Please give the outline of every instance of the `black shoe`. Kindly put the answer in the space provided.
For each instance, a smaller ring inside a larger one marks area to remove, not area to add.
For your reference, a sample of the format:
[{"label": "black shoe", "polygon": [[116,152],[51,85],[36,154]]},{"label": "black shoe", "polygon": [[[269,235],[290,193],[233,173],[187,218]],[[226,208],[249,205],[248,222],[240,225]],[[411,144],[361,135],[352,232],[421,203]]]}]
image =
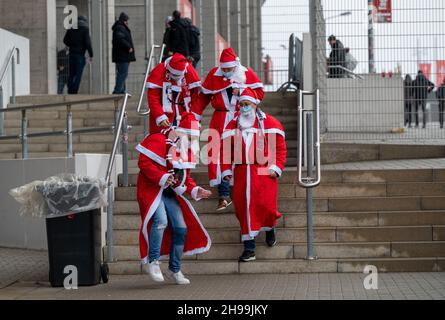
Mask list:
[{"label": "black shoe", "polygon": [[271,247],[275,246],[277,242],[276,239],[275,233],[275,229],[273,229],[269,231],[266,231],[266,244],[270,247]]},{"label": "black shoe", "polygon": [[255,253],[255,252],[247,250],[244,250],[241,256],[239,257],[239,261],[242,262],[247,262],[256,260]]}]

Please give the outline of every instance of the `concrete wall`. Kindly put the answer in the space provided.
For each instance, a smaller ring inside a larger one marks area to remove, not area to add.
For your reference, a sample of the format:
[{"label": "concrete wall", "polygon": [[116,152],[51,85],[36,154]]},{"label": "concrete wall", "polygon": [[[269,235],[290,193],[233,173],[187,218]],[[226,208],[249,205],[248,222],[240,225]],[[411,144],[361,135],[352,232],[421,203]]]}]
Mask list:
[{"label": "concrete wall", "polygon": [[[79,154],[71,159],[66,158],[46,159],[12,160],[0,160],[0,175],[2,179],[0,186],[0,218],[2,222],[0,225],[0,246],[8,247],[32,249],[46,249],[47,245],[45,219],[19,215],[19,205],[9,194],[9,190],[16,187],[21,186],[36,180],[43,180],[51,176],[63,173],[73,173],[95,177],[104,177],[108,159],[107,155]],[[113,180],[117,182],[117,173],[122,171],[122,156],[116,157],[116,166],[113,173]],[[106,217],[103,213],[102,218],[102,243],[105,244]]]},{"label": "concrete wall", "polygon": [[403,80],[399,75],[391,79],[387,78],[383,78],[379,75],[363,75],[364,80],[354,79],[327,79],[327,107],[327,124],[328,132],[389,132],[396,128],[403,128],[404,124],[404,103]]},{"label": "concrete wall", "polygon": [[0,1],[1,27],[7,30],[30,39],[30,52],[32,52],[30,64],[31,76],[31,93],[36,94],[50,94],[55,93],[57,89],[56,68],[56,9],[55,0],[4,0]]},{"label": "concrete wall", "polygon": [[[16,77],[15,85],[16,91],[16,95],[26,95],[30,94],[30,64],[29,39],[20,36],[0,28],[0,43],[2,44],[0,48],[0,72],[2,72],[6,66],[6,59],[8,59],[13,46],[17,47],[19,50],[19,61],[15,60],[20,63],[15,65]],[[12,80],[11,65],[6,74],[3,84],[3,101],[0,101],[0,106],[6,107],[10,101],[9,99],[12,93]]]}]

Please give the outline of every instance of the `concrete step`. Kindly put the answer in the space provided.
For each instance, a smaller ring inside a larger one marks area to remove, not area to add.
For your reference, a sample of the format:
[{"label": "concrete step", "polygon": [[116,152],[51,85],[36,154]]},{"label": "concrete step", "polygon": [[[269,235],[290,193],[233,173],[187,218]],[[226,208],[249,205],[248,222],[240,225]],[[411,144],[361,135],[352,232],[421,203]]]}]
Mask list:
[{"label": "concrete step", "polygon": [[[300,259],[272,260],[259,260],[248,263],[240,263],[233,260],[183,261],[181,269],[186,275],[206,275],[229,274],[274,274],[311,273],[333,273],[337,272],[346,273],[363,273],[364,268],[369,265],[376,266],[381,273],[390,272],[439,272],[445,270],[445,258],[371,258],[357,259],[349,258],[347,259],[321,259],[312,261]],[[141,267],[139,262],[135,261],[122,261],[109,264],[111,275],[137,275],[141,274]],[[165,272],[168,265],[165,261],[160,268]]]},{"label": "concrete step", "polygon": [[[388,226],[433,226],[433,234],[434,240],[440,240],[443,236],[444,228],[440,227],[445,224],[445,211],[417,211],[407,212],[359,212],[329,213],[325,212],[313,214],[313,223],[315,227],[365,227]],[[201,221],[206,228],[220,229],[233,228],[239,228],[239,223],[236,217],[233,213],[200,213],[199,216]],[[116,214],[114,217],[114,230],[139,230],[141,220],[139,214],[127,215]],[[307,219],[306,213],[290,213],[288,214],[283,214],[283,217],[277,221],[277,227],[282,228],[305,228]]]},{"label": "concrete step", "polygon": [[[322,184],[314,190],[313,194],[315,198],[342,198],[346,195],[349,197],[369,197],[414,196],[418,195],[433,196],[445,196],[445,183],[434,183],[409,183],[387,184],[382,183],[366,184],[347,183],[329,184]],[[280,198],[306,198],[306,189],[294,184],[288,184],[280,183],[278,194]],[[137,191],[136,187],[130,187],[128,188],[117,188],[115,193],[117,201],[137,201]],[[201,186],[208,189],[207,181],[202,181]],[[213,197],[217,197],[216,192]]]},{"label": "concrete step", "polygon": [[[425,241],[433,241],[435,234],[434,226],[388,226],[366,227],[339,227],[332,226],[328,227],[314,227],[314,242],[340,243],[351,242],[357,243],[370,242],[402,242]],[[239,228],[223,228],[214,229],[206,228],[214,244],[232,244],[241,243],[241,234]],[[277,241],[280,243],[305,243],[307,240],[306,228],[277,228]],[[134,230],[115,230],[114,235],[114,241],[115,245],[134,245],[138,244],[139,238],[139,229]],[[265,240],[265,233],[260,233],[257,239],[260,242]]]},{"label": "concrete step", "polygon": [[[0,144],[0,153],[10,153],[8,154],[21,152],[22,148],[23,147],[19,144]],[[49,147],[48,144],[30,144],[28,147],[28,151],[31,152],[45,152],[49,151]]]},{"label": "concrete step", "polygon": [[[314,245],[314,251],[317,257],[321,259],[378,258],[445,258],[445,242],[379,242],[357,243],[318,243]],[[272,248],[268,247],[263,243],[257,243],[256,258],[260,260],[275,260],[304,259],[307,254],[307,248],[306,244],[279,244]],[[243,250],[243,244],[213,244],[210,250],[203,254],[188,256],[184,256],[183,260],[237,260]],[[139,245],[130,245],[128,246],[114,246],[114,259],[117,261],[140,261]]]}]

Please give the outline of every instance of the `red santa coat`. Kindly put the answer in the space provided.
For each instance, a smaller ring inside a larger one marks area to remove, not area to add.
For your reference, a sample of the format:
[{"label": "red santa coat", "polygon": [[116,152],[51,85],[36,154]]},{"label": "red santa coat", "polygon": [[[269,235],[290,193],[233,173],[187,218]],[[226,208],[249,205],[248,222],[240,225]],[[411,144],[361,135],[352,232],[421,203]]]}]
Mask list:
[{"label": "red santa coat", "polygon": [[286,146],[284,129],[278,120],[261,112],[262,122],[257,118],[253,127],[242,131],[238,129],[237,118],[231,121],[222,135],[221,159],[222,177],[232,176],[234,203],[236,214],[240,224],[243,241],[255,238],[260,231],[267,231],[276,226],[276,222],[281,216],[277,209],[278,185],[277,179],[270,177],[270,170],[274,171],[281,176],[286,160]]},{"label": "red santa coat", "polygon": [[[245,76],[245,83],[232,82],[224,77],[221,68],[217,67],[210,71],[202,85],[201,91],[198,102],[192,106],[192,111],[199,122],[205,109],[210,102],[214,111],[210,124],[210,128],[216,130],[220,136],[229,122],[234,118],[235,112],[239,110],[238,102],[239,96],[233,95],[230,101],[227,89],[230,88],[243,90],[248,87],[254,90],[259,100],[262,101],[264,97],[263,85],[261,81],[253,70],[240,66],[241,70]],[[221,183],[221,171],[219,163],[219,148],[208,148],[209,161],[208,170],[210,185],[213,187]],[[209,135],[208,143],[211,144],[214,137]]]},{"label": "red santa coat", "polygon": [[[166,143],[166,137],[161,133],[147,136],[136,148],[140,153],[138,165],[140,169],[137,184],[137,195],[141,216],[141,224],[139,240],[141,259],[143,263],[147,263],[151,228],[153,215],[158,207],[168,178],[166,156],[167,152]],[[184,255],[190,255],[202,253],[208,251],[211,245],[211,240],[192,205],[183,195],[186,191],[194,200],[200,200],[197,196],[198,188],[193,180],[190,176],[190,171],[188,168],[185,183],[174,189],[176,193],[176,198],[180,205],[187,228],[187,234],[184,247]],[[161,250],[161,256],[165,257],[169,254],[171,245],[172,237],[171,231],[168,226],[164,232]]]},{"label": "red santa coat", "polygon": [[[161,122],[168,119],[172,124],[178,111],[180,115],[185,112],[190,112],[194,104],[198,102],[199,91],[201,84],[199,76],[193,66],[188,64],[184,78],[179,84],[174,81],[167,78],[167,70],[165,64],[161,63],[152,71],[146,82],[146,87],[148,91],[147,95],[150,112],[150,134],[158,133],[164,128],[158,127]],[[172,97],[177,94],[176,99]]]}]

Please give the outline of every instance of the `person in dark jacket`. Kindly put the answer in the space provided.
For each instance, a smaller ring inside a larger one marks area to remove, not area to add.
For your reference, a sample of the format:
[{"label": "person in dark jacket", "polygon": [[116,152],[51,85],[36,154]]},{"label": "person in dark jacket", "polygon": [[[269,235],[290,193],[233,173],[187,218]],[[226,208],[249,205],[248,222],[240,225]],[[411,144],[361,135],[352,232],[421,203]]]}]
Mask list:
[{"label": "person in dark jacket", "polygon": [[332,50],[328,59],[328,63],[329,69],[329,78],[340,78],[344,77],[345,71],[340,68],[336,68],[335,66],[345,67],[346,61],[346,51],[341,41],[337,39],[333,34],[328,39],[330,45]]},{"label": "person in dark jacket", "polygon": [[189,50],[188,37],[186,27],[187,27],[184,21],[181,17],[180,11],[173,11],[173,20],[169,23],[170,27],[170,30],[168,35],[167,46],[169,50],[169,57],[176,53],[180,53],[185,57],[189,57]]},{"label": "person in dark jacket", "polygon": [[112,60],[116,65],[116,83],[113,94],[126,94],[126,80],[128,76],[129,67],[130,63],[136,61],[133,41],[131,32],[128,25],[129,17],[126,13],[122,12],[119,18],[112,27],[113,33],[113,37],[112,42],[113,46],[112,51]]},{"label": "person in dark jacket", "polygon": [[407,74],[404,80],[404,96],[405,122],[405,126],[407,126],[411,129],[412,121],[412,111],[413,93],[412,84],[413,82],[411,76]]},{"label": "person in dark jacket", "polygon": [[64,89],[67,84],[68,84],[69,72],[69,50],[66,46],[65,48],[57,52],[57,59],[58,81],[58,94],[60,95],[64,93]]},{"label": "person in dark jacket", "polygon": [[436,94],[439,102],[439,116],[440,128],[442,129],[444,128],[445,104],[445,78],[442,84],[438,89]]},{"label": "person in dark jacket", "polygon": [[419,105],[421,106],[423,115],[423,128],[426,129],[426,101],[428,97],[428,93],[434,89],[435,85],[430,81],[426,77],[420,69],[416,78],[413,82],[412,85],[414,96],[414,101],[416,116],[416,127],[420,126],[419,125]]},{"label": "person in dark jacket", "polygon": [[195,69],[201,59],[200,35],[200,29],[194,25],[193,24],[192,20],[188,18],[184,18],[183,20],[185,24],[188,38],[189,57],[188,55],[187,60],[190,61]]},{"label": "person in dark jacket", "polygon": [[169,44],[169,38],[171,29],[170,22],[173,21],[173,17],[172,16],[168,16],[165,21],[165,31],[163,37],[163,43],[165,46],[164,50],[163,55],[162,61],[164,62],[166,59],[170,57],[170,50],[168,46]]},{"label": "person in dark jacket", "polygon": [[88,51],[90,64],[92,62],[93,52],[87,18],[83,16],[78,16],[78,29],[68,29],[64,38],[64,43],[69,49],[69,69],[68,92],[70,94],[78,94],[79,89],[84,68],[86,63],[85,53]]}]

